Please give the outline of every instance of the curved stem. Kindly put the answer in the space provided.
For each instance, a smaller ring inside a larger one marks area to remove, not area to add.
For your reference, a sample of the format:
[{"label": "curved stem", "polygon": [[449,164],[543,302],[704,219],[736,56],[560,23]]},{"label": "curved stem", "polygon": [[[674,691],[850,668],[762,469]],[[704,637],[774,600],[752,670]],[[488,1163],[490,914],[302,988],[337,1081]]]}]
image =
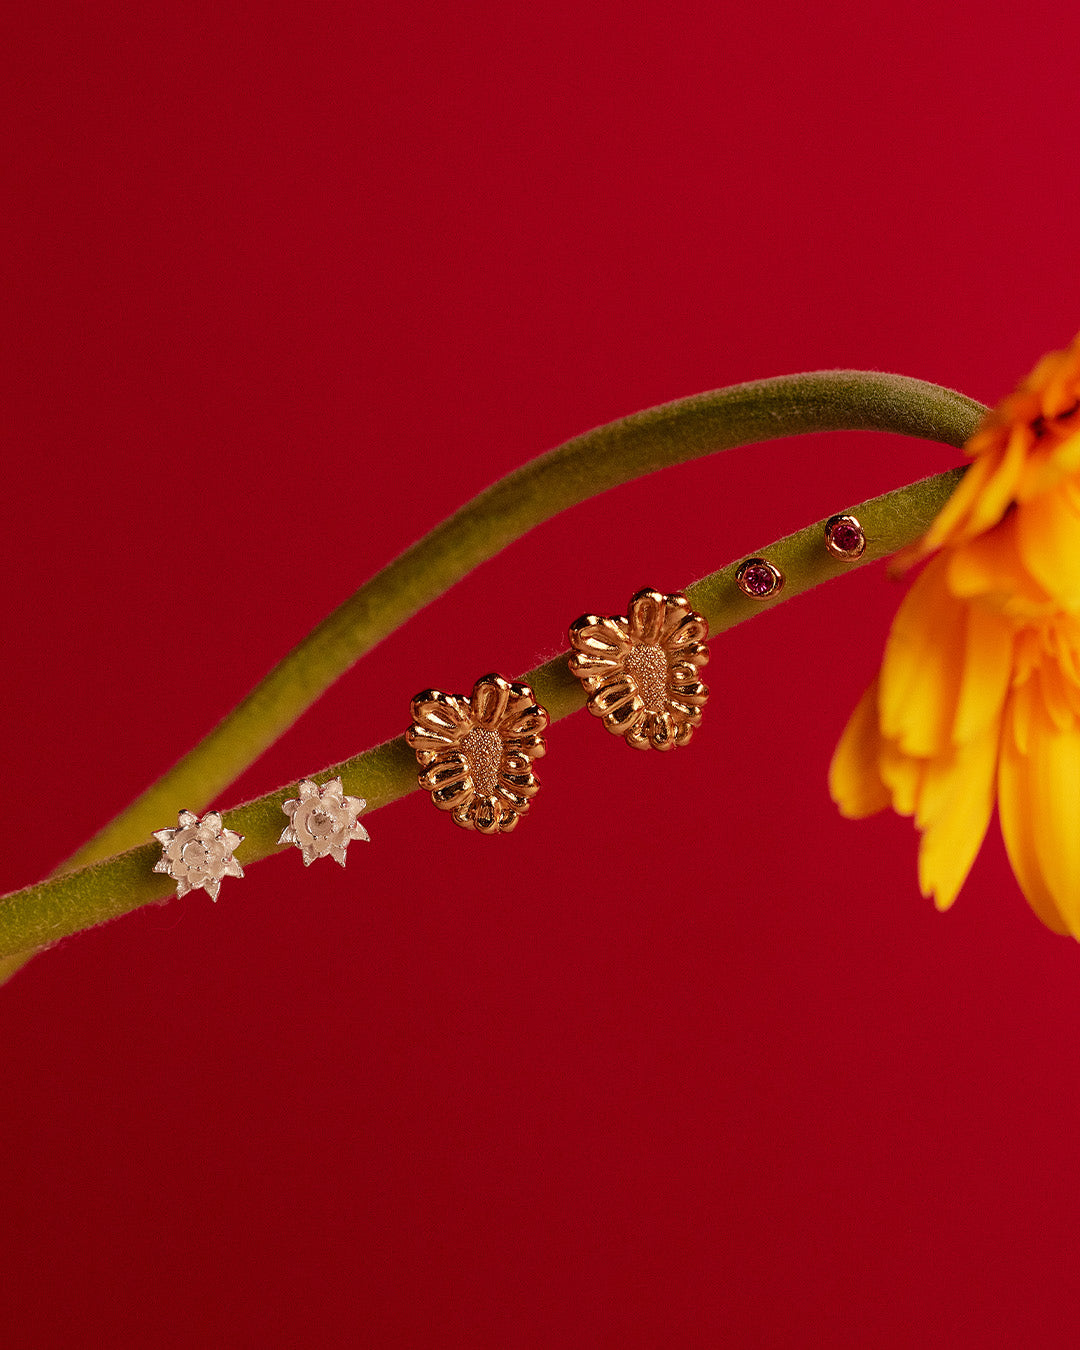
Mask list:
[{"label": "curved stem", "polygon": [[[687,594],[695,608],[705,615],[713,636],[825,581],[893,553],[922,535],[953,489],[964,469],[955,469],[850,508],[863,525],[869,541],[863,556],[855,562],[835,560],[821,547],[822,523],[818,522],[780,540],[761,552],[786,575],[783,589],[767,601],[755,601],[742,594],[735,582],[735,562],[688,587]],[[168,896],[173,882],[151,870],[160,853],[158,844],[144,843],[130,851],[11,894],[0,900],[0,983],[29,958],[28,951]],[[401,736],[311,776],[319,782],[338,775],[347,793],[365,798],[369,813],[417,789],[417,762]],[[298,793],[295,782],[222,814],[227,827],[245,836],[236,856],[245,866],[278,850],[277,840],[285,822],[281,803]],[[523,676],[555,723],[585,705],[582,685],[568,672],[566,652]]]},{"label": "curved stem", "polygon": [[961,446],[986,410],[960,393],[908,377],[872,372],[838,370],[786,376],[738,385],[661,405],[594,429],[529,462],[477,496],[373,577],[311,632],[188,754],[69,859],[64,868],[79,867],[125,850],[186,808],[199,812],[277,739],[355,661],[435,597],[532,528],[564,510],[618,484],[671,465],[741,445],[809,432],[861,429],[889,431]]}]

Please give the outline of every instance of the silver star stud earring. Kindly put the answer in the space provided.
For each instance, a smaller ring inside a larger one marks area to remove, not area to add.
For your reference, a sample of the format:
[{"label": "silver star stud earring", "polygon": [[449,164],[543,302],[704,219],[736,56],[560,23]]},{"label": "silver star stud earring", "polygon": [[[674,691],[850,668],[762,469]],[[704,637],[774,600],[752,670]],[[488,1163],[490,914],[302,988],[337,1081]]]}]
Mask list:
[{"label": "silver star stud earring", "polygon": [[153,872],[166,874],[177,882],[176,896],[182,897],[190,890],[203,888],[216,903],[222,877],[227,875],[243,877],[243,868],[233,856],[234,849],[242,842],[243,836],[224,828],[219,812],[211,812],[201,819],[189,810],[179,812],[177,828],[154,831],[153,836],[163,846],[162,858],[154,865]]},{"label": "silver star stud earring", "polygon": [[346,849],[353,839],[369,841],[370,837],[364,827],[358,823],[357,817],[367,804],[364,800],[343,795],[341,779],[336,776],[320,787],[314,781],[306,779],[299,783],[299,798],[284,802],[282,809],[290,818],[290,823],[281,834],[278,844],[292,844],[301,849],[305,866],[320,857],[332,856],[343,868],[346,864]]}]

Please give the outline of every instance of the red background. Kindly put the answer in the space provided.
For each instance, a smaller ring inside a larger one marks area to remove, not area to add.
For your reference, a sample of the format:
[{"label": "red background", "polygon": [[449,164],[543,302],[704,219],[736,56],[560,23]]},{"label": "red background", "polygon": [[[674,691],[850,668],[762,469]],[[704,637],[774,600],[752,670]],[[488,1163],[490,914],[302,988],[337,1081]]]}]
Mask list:
[{"label": "red background", "polygon": [[[418,795],[374,815],[345,872],[282,855],[225,884],[216,907],[201,893],[66,942],[0,992],[0,1323],[4,1345],[519,1347],[1074,1345],[1077,1307],[1080,960],[1026,910],[994,830],[954,911],[942,918],[918,894],[908,821],[840,822],[824,788],[831,746],[875,665],[900,591],[872,568],[716,640],[705,726],[686,753],[637,756],[582,714],[553,728],[536,810],[511,839],[458,832]],[[652,403],[749,378],[835,365],[900,370],[992,401],[1077,327],[1075,21],[1056,0],[1014,5],[713,4],[57,4],[6,9],[11,119],[3,413],[6,453],[3,888],[38,880],[197,740],[296,640],[383,563],[492,479],[574,433]],[[735,452],[617,490],[543,527],[469,578],[357,666],[218,803],[226,807],[401,731],[416,688],[464,689],[491,667],[513,676],[564,647],[566,623],[585,609],[616,613],[641,585],[675,588],[805,522],[958,460],[954,451],[893,438],[836,434]]]}]

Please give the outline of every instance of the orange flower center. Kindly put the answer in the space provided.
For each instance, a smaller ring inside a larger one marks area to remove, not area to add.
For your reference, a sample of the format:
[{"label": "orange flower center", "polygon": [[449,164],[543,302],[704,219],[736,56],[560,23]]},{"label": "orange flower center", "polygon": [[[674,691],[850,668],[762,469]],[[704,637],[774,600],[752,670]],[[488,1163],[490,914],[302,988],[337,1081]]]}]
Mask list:
[{"label": "orange flower center", "polygon": [[481,728],[475,728],[462,740],[461,749],[467,760],[476,791],[482,796],[490,796],[495,793],[502,756],[502,741],[497,733]]},{"label": "orange flower center", "polygon": [[665,651],[659,646],[639,645],[633,647],[627,655],[625,663],[628,672],[632,677],[648,712],[661,712],[666,710],[667,694],[668,660]]}]

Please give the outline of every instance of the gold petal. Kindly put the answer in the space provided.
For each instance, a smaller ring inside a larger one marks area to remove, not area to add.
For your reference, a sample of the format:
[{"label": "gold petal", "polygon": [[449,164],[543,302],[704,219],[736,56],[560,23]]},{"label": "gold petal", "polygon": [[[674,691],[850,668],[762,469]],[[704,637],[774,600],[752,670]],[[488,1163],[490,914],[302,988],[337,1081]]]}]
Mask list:
[{"label": "gold petal", "polygon": [[648,729],[648,716],[643,710],[637,721],[627,730],[617,734],[624,734],[627,744],[640,750],[647,750],[651,748]]},{"label": "gold petal", "polygon": [[529,735],[531,736],[509,737],[504,740],[504,754],[510,753],[526,755],[530,759],[537,759],[543,757],[546,753],[546,743],[540,735]]},{"label": "gold petal", "polygon": [[697,681],[687,683],[673,683],[672,690],[673,694],[680,702],[702,706],[707,702],[709,695],[708,687]]},{"label": "gold petal", "polygon": [[460,752],[440,755],[430,767],[419,778],[419,785],[424,791],[434,792],[451,785],[471,778],[470,767],[464,755]]},{"label": "gold petal", "polygon": [[470,807],[469,814],[475,829],[482,834],[492,834],[498,831],[499,825],[499,805],[497,799],[492,796],[477,796]]},{"label": "gold petal", "polygon": [[414,725],[406,729],[405,740],[423,762],[442,755],[460,742],[463,738],[460,729],[451,732],[435,733],[421,729]]},{"label": "gold petal", "polygon": [[878,679],[874,680],[863,696],[850,718],[834,753],[828,775],[829,790],[842,815],[853,819],[870,815],[889,805],[889,795],[882,782],[879,767],[881,743],[877,707]]},{"label": "gold petal", "polygon": [[677,726],[688,724],[692,727],[699,727],[703,720],[703,713],[701,708],[681,703],[676,700],[669,700],[667,710],[672,716],[673,720]]},{"label": "gold petal", "polygon": [[472,718],[467,699],[437,690],[425,690],[416,695],[412,701],[410,709],[412,721],[440,743],[457,740],[472,728]]},{"label": "gold petal", "polygon": [[590,707],[595,716],[606,716],[634,700],[641,701],[634,681],[625,675],[614,680],[605,682],[589,700]]},{"label": "gold petal", "polygon": [[504,771],[498,775],[498,783],[500,788],[504,787],[516,797],[526,800],[535,796],[540,791],[540,783],[534,775],[527,771],[508,772]]},{"label": "gold petal", "polygon": [[473,784],[471,778],[449,782],[435,789],[430,789],[433,802],[438,809],[446,811],[454,810],[463,803],[467,803],[472,799],[473,791]]},{"label": "gold petal", "polygon": [[582,616],[571,624],[569,631],[570,642],[577,652],[597,657],[620,657],[625,655],[630,646],[626,620],[619,617],[603,617],[591,614]]},{"label": "gold petal", "polygon": [[608,677],[624,667],[624,656],[611,656],[573,651],[568,660],[568,665],[573,675],[580,679]]},{"label": "gold petal", "polygon": [[627,618],[630,635],[636,644],[653,646],[657,644],[663,627],[666,603],[663,595],[656,590],[645,589],[637,593],[630,602]]},{"label": "gold petal", "polygon": [[652,747],[660,751],[667,751],[675,747],[675,726],[670,714],[663,712],[651,713],[648,724],[648,735]]},{"label": "gold petal", "polygon": [[506,742],[516,738],[527,737],[544,731],[548,727],[549,719],[547,711],[534,703],[527,703],[513,719],[507,718],[500,727],[500,734]]},{"label": "gold petal", "polygon": [[475,684],[471,700],[471,707],[474,719],[477,725],[490,729],[498,726],[502,719],[511,696],[511,688],[508,682],[497,674],[493,673],[479,679]]},{"label": "gold petal", "polygon": [[702,616],[691,613],[681,618],[669,635],[663,638],[663,645],[669,653],[679,652],[681,658],[683,649],[692,645],[697,646],[703,644],[708,635],[708,625]]},{"label": "gold petal", "polygon": [[528,797],[510,785],[504,778],[500,778],[496,794],[506,805],[511,810],[523,814],[528,810],[530,802]]},{"label": "gold petal", "polygon": [[710,655],[708,647],[702,642],[695,642],[688,643],[685,647],[677,649],[678,661],[680,665],[689,665],[699,669],[709,663]]},{"label": "gold petal", "polygon": [[547,723],[547,713],[538,707],[535,696],[528,685],[520,683],[511,683],[509,697],[498,728],[501,735],[513,734],[515,724],[528,716],[542,715],[544,727]]},{"label": "gold petal", "polygon": [[647,720],[648,715],[645,711],[643,701],[636,695],[634,698],[618,705],[603,717],[604,725],[613,733],[621,735],[626,734],[629,729],[636,728]]},{"label": "gold petal", "polygon": [[666,646],[671,636],[687,618],[693,614],[693,609],[687,597],[682,593],[671,593],[662,597],[664,602],[664,613],[662,626],[660,634],[660,645]]}]

